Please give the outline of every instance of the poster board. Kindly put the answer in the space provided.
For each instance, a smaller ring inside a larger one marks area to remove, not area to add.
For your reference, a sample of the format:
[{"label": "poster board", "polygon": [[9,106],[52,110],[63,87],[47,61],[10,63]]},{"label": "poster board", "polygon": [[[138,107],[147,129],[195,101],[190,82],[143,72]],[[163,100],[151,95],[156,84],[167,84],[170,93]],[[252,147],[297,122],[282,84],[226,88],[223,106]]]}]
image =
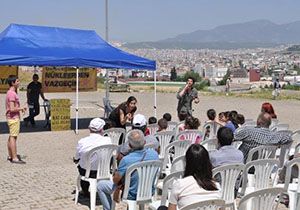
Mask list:
[{"label": "poster board", "polygon": [[51,108],[51,130],[54,131],[70,130],[71,128],[70,109],[70,99],[52,99],[50,100]]},{"label": "poster board", "polygon": [[[43,92],[75,92],[76,90],[76,68],[69,68],[67,67],[63,68],[47,67],[43,67],[42,80]],[[79,71],[79,91],[96,91],[97,89],[97,73],[96,69],[88,68],[80,68]]]},{"label": "poster board", "polygon": [[14,75],[18,76],[18,66],[0,66],[0,93],[6,93],[8,91],[9,87],[8,82],[7,84],[7,79],[9,76],[10,75]]}]

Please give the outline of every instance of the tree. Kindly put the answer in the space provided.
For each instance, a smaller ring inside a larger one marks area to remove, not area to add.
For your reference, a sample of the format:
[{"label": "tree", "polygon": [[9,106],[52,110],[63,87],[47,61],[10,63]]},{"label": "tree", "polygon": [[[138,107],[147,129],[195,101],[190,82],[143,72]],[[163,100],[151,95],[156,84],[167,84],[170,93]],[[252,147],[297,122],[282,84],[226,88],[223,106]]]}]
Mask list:
[{"label": "tree", "polygon": [[171,74],[170,79],[172,81],[176,81],[177,77],[177,73],[175,68],[174,66],[171,70]]},{"label": "tree", "polygon": [[227,80],[230,76],[230,71],[228,70],[226,74],[224,76],[222,80],[218,82],[218,85],[226,85],[226,82]]},{"label": "tree", "polygon": [[190,77],[194,78],[195,82],[200,82],[202,79],[198,73],[193,71],[187,71],[183,76],[183,80],[186,81],[188,81],[186,80]]}]

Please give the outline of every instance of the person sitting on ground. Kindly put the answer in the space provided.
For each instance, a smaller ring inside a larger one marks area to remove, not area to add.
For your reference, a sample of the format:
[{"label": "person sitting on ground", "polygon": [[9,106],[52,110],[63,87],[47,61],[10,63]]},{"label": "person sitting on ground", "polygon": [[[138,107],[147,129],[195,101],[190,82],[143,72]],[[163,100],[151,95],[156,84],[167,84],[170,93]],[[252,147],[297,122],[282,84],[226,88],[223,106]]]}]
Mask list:
[{"label": "person sitting on ground", "polygon": [[170,113],[165,113],[163,116],[163,118],[169,122],[172,120],[172,117]]},{"label": "person sitting on ground", "polygon": [[[158,153],[159,149],[159,143],[157,139],[152,135],[147,135],[146,137],[145,133],[147,129],[147,122],[145,116],[140,114],[138,114],[134,116],[132,127],[132,130],[136,130],[135,129],[142,131],[145,136],[145,138],[144,136],[147,145],[151,144],[152,146],[153,144],[155,149]],[[127,140],[126,142],[121,145],[118,150],[117,159],[119,161],[125,156],[129,154],[131,151],[131,149]]]},{"label": "person sitting on ground", "polygon": [[136,112],[137,108],[136,106],[137,100],[134,96],[130,96],[127,100],[127,101],[122,103],[110,113],[109,118],[113,124],[113,127],[122,128],[126,129],[126,123],[132,121],[134,113]]},{"label": "person sitting on ground", "polygon": [[[156,151],[151,149],[144,149],[145,142],[144,134],[139,130],[135,129],[130,131],[127,136],[128,137],[129,147],[131,148],[131,152],[121,160],[117,170],[113,176],[113,182],[109,180],[100,180],[97,185],[97,189],[100,200],[104,210],[110,210],[112,202],[111,195],[115,191],[114,197],[118,197],[118,192],[121,187],[125,183],[124,178],[126,171],[131,165],[144,161],[155,160],[159,159],[158,155]],[[128,200],[136,200],[138,184],[138,180],[137,173],[136,173],[131,176],[131,183],[128,195]]]},{"label": "person sitting on ground", "polygon": [[212,167],[207,150],[201,145],[196,144],[192,144],[188,149],[185,155],[186,163],[184,171],[184,175],[182,179],[179,179],[173,183],[171,194],[169,200],[169,210],[173,210],[180,209],[185,206],[201,201],[212,199],[220,199],[220,188],[219,184],[214,181],[212,174]]},{"label": "person sitting on ground", "polygon": [[243,152],[244,158],[244,162],[247,160],[248,154],[250,150],[261,145],[280,145],[288,143],[292,140],[291,136],[285,133],[275,132],[270,130],[269,127],[271,123],[271,118],[270,114],[266,113],[260,113],[257,120],[257,127],[246,127],[238,132],[237,131],[234,135],[234,140],[237,141],[242,141],[242,145],[238,148]]},{"label": "person sitting on ground", "polygon": [[[77,167],[80,175],[84,176],[86,172],[86,167],[83,156],[94,148],[104,145],[111,144],[111,140],[110,137],[105,137],[101,134],[103,134],[103,128],[105,125],[105,121],[99,118],[95,118],[91,120],[89,125],[90,135],[79,140],[77,147],[76,152],[74,159],[75,164],[76,163],[80,162],[79,163]],[[98,157],[94,156],[91,159],[91,165],[90,178],[96,178],[97,172],[97,158]],[[88,182],[81,180],[81,184],[82,192],[84,196],[89,197],[89,182]]]},{"label": "person sitting on ground", "polygon": [[243,154],[242,152],[231,145],[233,140],[233,133],[230,128],[224,127],[220,127],[217,133],[217,135],[218,143],[220,147],[218,150],[214,150],[209,152],[209,154],[212,165],[214,168],[220,166],[227,164],[238,163],[243,163]]},{"label": "person sitting on ground", "polygon": [[[200,126],[200,122],[199,119],[192,116],[187,116],[189,117],[186,117],[184,126],[184,130],[198,130],[199,126]],[[195,141],[191,143],[195,144],[199,144],[201,142],[202,138],[200,135],[198,135],[195,140]],[[184,136],[182,136],[184,135],[180,136],[180,140],[185,140]]]}]

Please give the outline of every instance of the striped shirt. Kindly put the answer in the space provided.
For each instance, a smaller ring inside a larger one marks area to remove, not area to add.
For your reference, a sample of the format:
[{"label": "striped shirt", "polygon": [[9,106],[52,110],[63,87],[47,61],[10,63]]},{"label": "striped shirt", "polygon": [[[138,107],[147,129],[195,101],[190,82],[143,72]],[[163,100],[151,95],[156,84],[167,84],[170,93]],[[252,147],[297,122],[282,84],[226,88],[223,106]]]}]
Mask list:
[{"label": "striped shirt", "polygon": [[292,137],[284,133],[280,133],[271,131],[267,128],[253,127],[255,128],[248,128],[242,129],[234,134],[234,140],[237,141],[242,141],[242,145],[238,148],[243,152],[244,156],[244,162],[245,162],[248,156],[249,151],[254,148],[263,145],[278,145],[287,143],[291,141],[292,141]]}]

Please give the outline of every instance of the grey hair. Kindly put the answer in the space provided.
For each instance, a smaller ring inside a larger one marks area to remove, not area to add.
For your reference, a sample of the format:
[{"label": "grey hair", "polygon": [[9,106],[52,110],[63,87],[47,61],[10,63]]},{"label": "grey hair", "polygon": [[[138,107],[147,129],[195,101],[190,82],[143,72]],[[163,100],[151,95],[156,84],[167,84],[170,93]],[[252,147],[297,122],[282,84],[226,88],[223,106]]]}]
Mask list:
[{"label": "grey hair", "polygon": [[129,144],[132,150],[142,150],[144,148],[145,140],[144,135],[142,131],[137,129],[136,129],[129,131],[127,135],[128,141]]},{"label": "grey hair", "polygon": [[271,124],[271,119],[272,119],[270,114],[262,112],[262,113],[259,114],[257,121],[257,125],[260,127],[269,128],[269,127]]}]

